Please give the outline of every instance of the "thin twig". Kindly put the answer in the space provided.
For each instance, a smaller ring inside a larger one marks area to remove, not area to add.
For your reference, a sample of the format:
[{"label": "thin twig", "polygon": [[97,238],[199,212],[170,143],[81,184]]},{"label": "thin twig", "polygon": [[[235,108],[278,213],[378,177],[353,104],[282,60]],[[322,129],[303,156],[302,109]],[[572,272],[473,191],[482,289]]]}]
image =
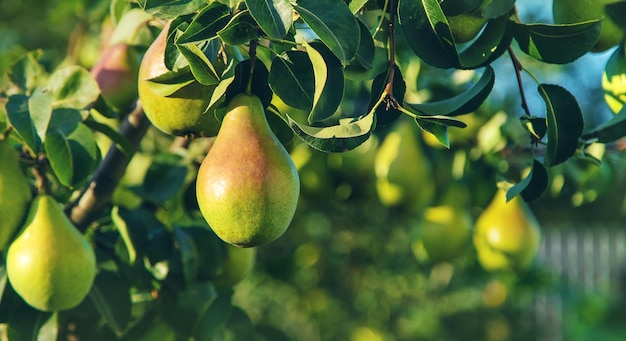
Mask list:
[{"label": "thin twig", "polygon": [[518,85],[522,103],[520,104],[524,110],[525,114],[529,117],[533,116],[532,115],[529,108],[526,97],[521,76],[521,71],[523,70],[523,66],[515,54],[511,47],[509,47],[508,52],[511,59],[514,67]]}]

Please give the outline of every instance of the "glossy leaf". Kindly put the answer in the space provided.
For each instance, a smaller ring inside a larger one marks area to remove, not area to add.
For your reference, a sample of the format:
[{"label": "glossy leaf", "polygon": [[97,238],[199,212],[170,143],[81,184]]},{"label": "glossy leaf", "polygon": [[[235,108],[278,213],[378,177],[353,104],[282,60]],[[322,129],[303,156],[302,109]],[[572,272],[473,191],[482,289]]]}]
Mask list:
[{"label": "glossy leaf", "polygon": [[623,41],[614,51],[606,62],[602,78],[602,85],[605,100],[611,110],[615,113],[619,112],[626,102],[626,46]]},{"label": "glossy leaf", "polygon": [[460,64],[456,67],[463,69],[474,69],[480,67],[485,66],[499,58],[509,47],[513,38],[511,24],[508,18],[508,14],[503,16],[489,20],[480,34],[469,46],[465,47],[459,53],[459,60]]},{"label": "glossy leaf", "polygon": [[318,150],[326,152],[344,152],[355,148],[367,140],[370,135],[374,125],[375,115],[371,113],[355,120],[351,119],[342,119],[338,125],[321,128],[301,125],[288,116],[288,123],[295,134],[312,147]]},{"label": "glossy leaf", "polygon": [[131,318],[131,306],[130,287],[116,273],[111,271],[102,270],[98,272],[88,296],[106,323],[114,332],[118,337],[122,336]]},{"label": "glossy leaf", "polygon": [[618,114],[614,115],[610,120],[603,123],[597,126],[593,131],[589,132],[582,136],[585,140],[594,140],[601,143],[610,143],[616,141],[622,137],[626,136],[626,105]]},{"label": "glossy leaf", "polygon": [[182,189],[188,169],[184,166],[179,164],[174,160],[155,160],[150,166],[146,174],[142,186],[134,187],[131,188],[134,192],[145,199],[155,203],[161,203],[171,198],[175,195]]},{"label": "glossy leaf", "polygon": [[281,39],[286,35],[292,24],[293,16],[293,8],[288,0],[246,0],[246,5],[251,15],[265,33],[272,38]]},{"label": "glossy leaf", "polygon": [[309,112],[313,107],[313,102],[315,87],[315,77],[313,69],[313,65],[307,53],[303,51],[288,51],[274,58],[269,73],[268,81],[270,86],[276,95],[286,104],[297,109]]},{"label": "glossy leaf", "polygon": [[106,124],[100,123],[92,119],[88,119],[83,121],[86,126],[95,131],[103,134],[113,141],[117,147],[119,149],[128,156],[132,156],[133,151],[127,139],[123,136],[117,131],[110,126]]},{"label": "glossy leaf", "polygon": [[166,19],[171,19],[178,16],[192,13],[203,8],[206,4],[206,0],[138,0],[137,2],[141,8],[142,8],[147,12],[159,18]]},{"label": "glossy leaf", "polygon": [[535,139],[540,140],[544,137],[547,132],[547,123],[546,118],[533,116],[534,117],[527,117],[526,116],[519,118],[523,126]]},{"label": "glossy leaf", "polygon": [[219,77],[211,62],[208,58],[198,46],[194,44],[185,44],[183,45],[177,44],[178,49],[188,62],[191,72],[196,80],[203,85],[216,85],[219,81]]},{"label": "glossy leaf", "polygon": [[35,90],[29,99],[28,107],[30,117],[38,136],[41,141],[45,141],[45,136],[52,114],[52,98],[46,89],[41,87],[35,89]]},{"label": "glossy leaf", "polygon": [[358,23],[346,4],[342,1],[326,0],[299,0],[294,8],[300,16],[336,56],[344,66],[354,58],[358,49],[360,29]]},{"label": "glossy leaf", "polygon": [[464,92],[458,95],[448,99],[429,103],[410,104],[410,106],[418,111],[427,115],[440,115],[453,116],[465,114],[475,111],[481,105],[491,92],[495,81],[495,74],[491,66],[488,66],[478,82]]},{"label": "glossy leaf", "polygon": [[177,37],[176,42],[178,44],[198,42],[205,40],[209,40],[217,37],[217,32],[225,27],[231,17],[228,6],[226,6],[217,2],[212,2],[198,13],[191,22],[181,35]]},{"label": "glossy leaf", "polygon": [[151,90],[160,96],[168,96],[174,93],[179,90],[185,86],[190,84],[195,81],[195,79],[189,67],[175,72],[173,71],[167,72],[164,74],[150,79],[147,83]]},{"label": "glossy leaf", "polygon": [[451,68],[459,65],[459,61],[453,38],[445,16],[439,4],[438,0],[423,0],[419,1],[409,0],[399,0],[398,5],[398,17],[399,23],[409,46],[425,63],[440,68]]},{"label": "glossy leaf", "polygon": [[515,4],[515,0],[500,0],[496,1],[484,1],[480,8],[480,13],[481,11],[482,16],[488,19],[492,19],[507,15],[514,9]]},{"label": "glossy leaf", "polygon": [[574,96],[565,89],[557,85],[545,84],[538,85],[538,91],[546,103],[548,127],[547,138],[547,149],[544,162],[548,166],[553,166],[563,162],[573,155],[577,148],[579,143],[583,128],[583,118],[581,110]]},{"label": "glossy leaf", "polygon": [[534,58],[547,63],[562,64],[569,63],[579,58],[591,50],[591,49],[599,38],[602,20],[594,20],[589,22],[564,25],[534,24],[527,24],[516,22],[513,23],[513,34],[520,47],[520,49]]},{"label": "glossy leaf", "polygon": [[10,96],[6,104],[6,110],[9,121],[26,146],[35,154],[39,153],[41,146],[41,140],[38,135],[35,126],[30,118],[29,105],[29,97],[19,94]]},{"label": "glossy leaf", "polygon": [[313,123],[320,122],[332,116],[338,107],[343,97],[344,83],[343,72],[341,64],[337,58],[331,53],[325,45],[319,44],[306,44],[305,47],[313,66],[315,84],[315,88],[313,102],[313,107],[308,118],[309,123]]},{"label": "glossy leaf", "polygon": [[420,128],[427,132],[431,134],[436,138],[438,142],[447,148],[450,148],[450,143],[448,133],[448,128],[447,126],[436,121],[429,120],[425,120],[415,119]]},{"label": "glossy leaf", "polygon": [[356,21],[359,23],[360,31],[360,38],[359,47],[356,54],[356,61],[362,66],[367,69],[371,68],[375,53],[375,48],[374,41],[368,29],[362,21],[358,20]]},{"label": "glossy leaf", "polygon": [[533,165],[529,173],[523,179],[508,190],[506,196],[508,201],[520,194],[526,202],[531,202],[540,198],[548,187],[548,174],[546,169],[542,163],[534,159]]},{"label": "glossy leaf", "polygon": [[86,69],[74,65],[61,67],[51,75],[48,84],[48,88],[53,100],[52,104],[53,108],[64,108],[85,109],[97,100],[100,93],[99,87],[95,80]]},{"label": "glossy leaf", "polygon": [[27,90],[35,88],[38,85],[40,76],[44,73],[44,70],[38,61],[41,57],[43,53],[41,50],[36,50],[28,53],[23,57],[16,61],[10,68],[8,75],[9,79],[22,90]]},{"label": "glossy leaf", "polygon": [[245,10],[236,14],[223,29],[218,32],[220,38],[225,44],[236,45],[245,44],[259,37],[258,29],[254,20],[249,11]]}]

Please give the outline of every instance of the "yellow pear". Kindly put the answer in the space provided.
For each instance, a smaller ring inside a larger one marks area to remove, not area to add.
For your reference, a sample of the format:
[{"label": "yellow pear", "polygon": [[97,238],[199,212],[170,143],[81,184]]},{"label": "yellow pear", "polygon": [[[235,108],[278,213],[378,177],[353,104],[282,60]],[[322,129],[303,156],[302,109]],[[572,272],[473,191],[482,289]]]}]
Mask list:
[{"label": "yellow pear", "polygon": [[598,40],[592,49],[593,52],[599,52],[604,51],[620,43],[625,34],[624,30],[611,19],[605,12],[605,6],[609,4],[621,1],[622,0],[553,0],[553,15],[555,24],[565,24],[574,23],[603,18],[601,32]]},{"label": "yellow pear", "polygon": [[4,251],[19,228],[26,214],[32,197],[29,185],[20,167],[18,154],[12,147],[8,140],[0,138],[0,251]]},{"label": "yellow pear", "polygon": [[29,211],[25,227],[8,249],[6,264],[8,280],[16,291],[30,306],[43,311],[58,311],[72,308],[80,304],[89,292],[93,283],[96,272],[96,261],[93,249],[86,239],[71,223],[55,199],[48,195],[39,195],[34,200]]},{"label": "yellow pear", "polygon": [[203,85],[196,81],[191,82],[168,96],[163,96],[157,93],[151,88],[150,79],[163,75],[169,71],[164,63],[164,57],[169,26],[169,21],[159,35],[147,50],[141,62],[139,70],[138,92],[145,115],[155,127],[168,134],[183,136],[187,135],[202,136],[215,136],[219,129],[219,122],[213,113],[207,111],[212,92],[211,88]]},{"label": "yellow pear", "polygon": [[401,207],[411,211],[420,210],[426,206],[434,194],[435,184],[431,174],[430,164],[423,153],[421,142],[418,138],[418,132],[416,124],[408,120],[400,119],[395,124],[392,130],[384,138],[375,156],[375,163],[376,187],[379,198],[382,204],[388,207]]},{"label": "yellow pear", "polygon": [[490,271],[510,269],[520,271],[528,269],[532,264],[538,252],[540,241],[540,228],[534,216],[519,196],[515,197],[507,203],[505,190],[499,190],[485,210],[481,214],[476,221],[473,240],[479,262],[483,268]]},{"label": "yellow pear", "polygon": [[471,231],[473,221],[469,211],[468,199],[469,195],[466,188],[458,185],[451,185],[446,192],[446,193],[439,206],[430,206],[424,210],[422,221],[419,228],[419,240],[422,244],[430,260],[435,261],[452,261],[458,257],[467,250],[470,243]]},{"label": "yellow pear", "polygon": [[91,73],[98,84],[100,88],[102,96],[109,104],[118,109],[124,109],[130,106],[137,98],[137,81],[139,66],[139,59],[133,47],[125,43],[118,43],[107,48],[97,64],[92,68]]},{"label": "yellow pear", "polygon": [[295,166],[287,152],[270,129],[261,102],[257,96],[246,94],[238,94],[230,102],[220,130],[213,145],[199,168],[196,188],[198,204],[203,215],[209,225],[222,240],[240,247],[251,247],[270,242],[281,236],[287,229],[293,217],[298,201],[300,189],[299,177]]}]

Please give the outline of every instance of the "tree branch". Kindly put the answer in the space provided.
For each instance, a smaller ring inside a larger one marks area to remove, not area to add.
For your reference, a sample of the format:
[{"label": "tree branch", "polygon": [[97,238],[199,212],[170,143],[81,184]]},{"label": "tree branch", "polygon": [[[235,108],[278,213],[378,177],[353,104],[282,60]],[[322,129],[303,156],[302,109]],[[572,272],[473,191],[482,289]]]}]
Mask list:
[{"label": "tree branch", "polygon": [[120,126],[119,133],[129,141],[133,155],[127,155],[114,144],[110,148],[101,164],[94,174],[91,180],[79,197],[70,204],[66,209],[66,213],[79,230],[84,231],[93,219],[93,216],[99,212],[110,200],[114,191],[122,177],[132,157],[137,150],[140,142],[150,125],[150,123],[145,116],[141,105],[137,105],[136,109],[128,114]]}]

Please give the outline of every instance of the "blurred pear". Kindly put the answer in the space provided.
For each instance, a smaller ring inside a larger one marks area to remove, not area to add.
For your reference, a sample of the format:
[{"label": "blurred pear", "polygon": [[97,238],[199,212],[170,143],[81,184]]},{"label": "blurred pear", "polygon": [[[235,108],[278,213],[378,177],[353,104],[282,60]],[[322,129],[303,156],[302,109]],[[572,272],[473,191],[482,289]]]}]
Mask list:
[{"label": "blurred pear", "polygon": [[393,128],[384,138],[375,156],[375,169],[377,194],[382,204],[388,207],[400,207],[410,211],[418,211],[428,205],[435,191],[435,186],[429,161],[423,153],[421,142],[418,138],[419,131],[415,123],[404,119],[399,119]]},{"label": "blurred pear", "polygon": [[516,196],[507,203],[506,198],[506,191],[500,189],[487,207],[477,219],[473,237],[473,241],[479,262],[484,269],[489,271],[508,270],[523,271],[529,269],[538,253],[540,242],[540,228],[534,216],[520,196]]}]

